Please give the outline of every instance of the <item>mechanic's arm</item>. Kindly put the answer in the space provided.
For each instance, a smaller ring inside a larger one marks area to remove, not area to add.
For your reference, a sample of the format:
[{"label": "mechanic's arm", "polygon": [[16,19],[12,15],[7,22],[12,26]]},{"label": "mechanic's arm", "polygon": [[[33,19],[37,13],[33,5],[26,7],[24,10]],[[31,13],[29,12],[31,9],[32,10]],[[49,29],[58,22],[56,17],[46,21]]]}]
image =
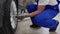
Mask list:
[{"label": "mechanic's arm", "polygon": [[38,10],[31,13],[25,16],[31,17],[35,16],[40,13],[45,9],[45,6],[44,5],[40,5],[39,7],[38,5]]},{"label": "mechanic's arm", "polygon": [[[30,17],[31,17],[35,16],[40,13],[45,9],[45,5],[39,5],[37,10],[25,16]],[[24,0],[23,3],[25,7],[27,3],[27,0]]]}]

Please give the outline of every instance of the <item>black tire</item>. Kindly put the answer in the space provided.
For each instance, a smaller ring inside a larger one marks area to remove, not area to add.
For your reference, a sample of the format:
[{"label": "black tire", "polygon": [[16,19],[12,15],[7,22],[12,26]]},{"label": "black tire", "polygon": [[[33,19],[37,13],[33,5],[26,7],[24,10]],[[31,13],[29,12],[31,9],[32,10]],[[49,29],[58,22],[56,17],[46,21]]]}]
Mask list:
[{"label": "black tire", "polygon": [[[3,2],[0,3],[3,7],[0,7],[3,8],[3,22],[2,22],[2,27],[0,27],[0,34],[14,34],[15,31],[16,31],[17,28],[18,22],[16,22],[16,26],[15,29],[13,29],[11,24],[11,20],[10,20],[11,16],[10,16],[10,5],[11,5],[11,2],[12,0],[6,0],[6,2],[3,3]],[[3,0],[2,0],[3,1]],[[4,1],[5,1],[5,0]],[[1,3],[2,3],[2,4]],[[17,21],[17,20],[16,20]]]}]

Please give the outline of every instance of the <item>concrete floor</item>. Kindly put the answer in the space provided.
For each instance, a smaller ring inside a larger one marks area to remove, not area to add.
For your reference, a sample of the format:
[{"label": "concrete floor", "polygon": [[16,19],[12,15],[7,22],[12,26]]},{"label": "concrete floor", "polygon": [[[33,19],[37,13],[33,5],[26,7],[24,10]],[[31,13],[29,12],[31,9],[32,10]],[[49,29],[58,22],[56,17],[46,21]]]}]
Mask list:
[{"label": "concrete floor", "polygon": [[[25,19],[24,20],[19,22],[18,25],[18,26],[17,30],[15,34],[60,34],[60,23],[59,25],[56,31],[57,32],[51,32],[47,31],[50,29],[48,28],[41,27],[40,29],[36,29],[30,28],[31,22],[32,21],[28,18],[27,18]],[[54,19],[58,20],[59,22],[60,20],[60,12]]]}]

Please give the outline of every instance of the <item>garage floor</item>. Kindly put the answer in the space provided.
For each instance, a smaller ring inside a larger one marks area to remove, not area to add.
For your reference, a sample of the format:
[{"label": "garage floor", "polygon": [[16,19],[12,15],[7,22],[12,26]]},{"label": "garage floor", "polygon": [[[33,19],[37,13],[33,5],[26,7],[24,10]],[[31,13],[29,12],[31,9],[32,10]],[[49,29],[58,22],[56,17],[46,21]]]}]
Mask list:
[{"label": "garage floor", "polygon": [[[23,21],[19,21],[17,30],[15,34],[60,34],[60,23],[59,25],[56,31],[57,32],[51,32],[47,31],[50,29],[42,27],[40,29],[36,29],[30,28],[31,22],[32,21],[28,18],[24,19]],[[59,22],[60,20],[60,12],[54,19],[58,20]]]}]

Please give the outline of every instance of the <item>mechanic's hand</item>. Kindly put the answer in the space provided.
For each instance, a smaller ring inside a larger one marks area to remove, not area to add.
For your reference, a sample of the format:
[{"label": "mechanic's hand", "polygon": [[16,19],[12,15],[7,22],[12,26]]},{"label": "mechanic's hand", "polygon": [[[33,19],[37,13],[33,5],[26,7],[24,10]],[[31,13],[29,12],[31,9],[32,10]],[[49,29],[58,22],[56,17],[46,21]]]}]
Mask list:
[{"label": "mechanic's hand", "polygon": [[23,20],[24,18],[28,18],[27,17],[26,15],[20,15],[15,17],[18,19]]},{"label": "mechanic's hand", "polygon": [[16,16],[17,19],[23,20],[24,18],[24,16]]}]

